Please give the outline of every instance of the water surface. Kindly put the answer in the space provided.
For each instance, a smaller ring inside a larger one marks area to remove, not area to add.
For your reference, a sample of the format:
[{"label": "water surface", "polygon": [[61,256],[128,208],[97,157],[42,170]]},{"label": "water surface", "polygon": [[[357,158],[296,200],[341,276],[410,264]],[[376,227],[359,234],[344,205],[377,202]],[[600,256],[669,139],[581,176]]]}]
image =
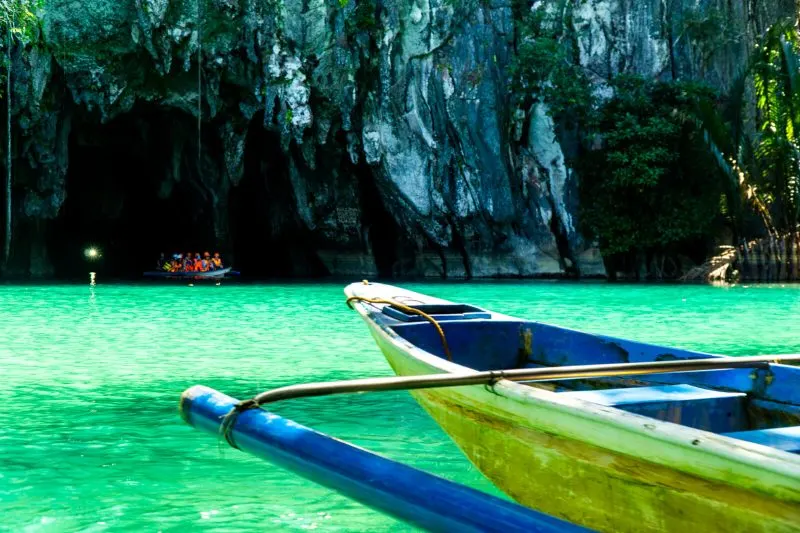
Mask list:
[{"label": "water surface", "polygon": [[[357,315],[345,307],[341,284],[236,285],[186,287],[181,285],[0,286],[0,396],[5,402],[0,414],[0,529],[32,531],[207,531],[322,530],[326,531],[411,530],[402,524],[255,458],[219,446],[213,438],[185,426],[176,413],[181,391],[199,382],[241,398],[274,387],[300,382],[390,375],[390,370]],[[726,289],[701,286],[661,286],[526,282],[403,285],[409,288],[511,314],[602,333],[732,355],[800,352],[800,337],[793,332],[800,312],[800,288],[771,286]],[[274,410],[299,422],[456,481],[498,494],[406,393],[395,393],[299,400],[277,405]]]}]

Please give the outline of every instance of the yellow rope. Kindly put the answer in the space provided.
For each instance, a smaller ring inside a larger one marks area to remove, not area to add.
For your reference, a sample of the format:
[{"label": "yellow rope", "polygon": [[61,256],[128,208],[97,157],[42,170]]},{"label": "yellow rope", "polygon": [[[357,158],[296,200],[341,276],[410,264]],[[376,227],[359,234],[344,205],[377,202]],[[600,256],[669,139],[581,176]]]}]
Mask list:
[{"label": "yellow rope", "polygon": [[352,308],[351,302],[356,301],[378,304],[381,303],[391,305],[409,314],[413,314],[421,316],[432,324],[440,336],[446,357],[448,361],[453,361],[451,353],[443,330],[437,321],[431,316],[418,309],[387,299],[377,298],[369,298],[358,296],[352,296],[346,299],[347,305]]}]

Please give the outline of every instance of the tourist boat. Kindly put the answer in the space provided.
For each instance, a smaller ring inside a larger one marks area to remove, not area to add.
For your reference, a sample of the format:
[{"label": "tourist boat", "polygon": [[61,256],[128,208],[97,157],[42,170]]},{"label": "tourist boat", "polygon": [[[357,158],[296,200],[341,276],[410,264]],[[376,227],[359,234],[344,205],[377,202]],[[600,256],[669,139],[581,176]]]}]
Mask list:
[{"label": "tourist boat", "polygon": [[431,531],[457,532],[584,533],[586,529],[532,510],[512,502],[472,489],[385,458],[353,445],[336,439],[264,410],[241,411],[235,418],[230,416],[240,401],[203,386],[195,386],[184,392],[180,402],[180,413],[186,422],[219,438],[222,432],[230,445],[261,457],[315,482],[333,489],[362,503],[397,518]]},{"label": "tourist boat", "polygon": [[363,282],[346,287],[347,302],[360,314],[395,373],[401,376],[490,374],[499,377],[483,384],[411,390],[416,399],[486,477],[515,500],[527,506],[600,531],[619,532],[708,531],[777,533],[800,530],[800,389],[800,368],[764,360],[799,361],[800,356],[726,357],[597,335],[495,313],[467,304],[455,303],[381,284]]},{"label": "tourist boat", "polygon": [[231,270],[233,269],[229,267],[221,269],[205,272],[178,272],[152,271],[144,272],[143,276],[153,278],[198,280],[207,279],[220,279],[226,277],[226,275],[236,275],[239,273]]}]

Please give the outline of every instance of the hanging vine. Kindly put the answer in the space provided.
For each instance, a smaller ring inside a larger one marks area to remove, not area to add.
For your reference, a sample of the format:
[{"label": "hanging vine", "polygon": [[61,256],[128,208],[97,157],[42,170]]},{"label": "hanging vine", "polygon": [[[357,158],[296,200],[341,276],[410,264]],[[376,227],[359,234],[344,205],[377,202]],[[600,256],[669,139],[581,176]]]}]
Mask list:
[{"label": "hanging vine", "polygon": [[201,172],[202,129],[202,44],[201,21],[201,13],[200,0],[196,0],[196,16],[197,38],[197,88],[198,92],[197,101],[197,131],[198,137],[197,160],[197,171],[199,176]]},{"label": "hanging vine", "polygon": [[10,257],[12,233],[12,166],[11,143],[11,116],[12,112],[11,93],[11,23],[6,13],[6,92],[7,113],[6,120],[6,138],[7,142],[6,151],[6,178],[5,227],[4,250],[3,254],[4,266],[7,266]]}]

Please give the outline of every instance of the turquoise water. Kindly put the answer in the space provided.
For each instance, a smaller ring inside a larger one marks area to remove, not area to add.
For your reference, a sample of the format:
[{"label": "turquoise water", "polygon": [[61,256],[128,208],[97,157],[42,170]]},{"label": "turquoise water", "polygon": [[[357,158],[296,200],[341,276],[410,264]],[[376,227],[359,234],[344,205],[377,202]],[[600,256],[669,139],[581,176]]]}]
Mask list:
[{"label": "turquoise water", "polygon": [[[341,284],[184,286],[103,284],[90,286],[0,286],[0,396],[5,402],[0,414],[0,528],[15,531],[246,531],[319,529],[325,531],[406,530],[410,528],[259,460],[233,450],[220,448],[214,438],[184,426],[175,409],[181,391],[199,382],[239,397],[291,383],[386,375],[391,372],[359,318],[345,307]],[[800,309],[800,287],[760,287],[726,289],[701,286],[651,286],[536,282],[403,285],[412,289],[509,313],[577,328],[660,343],[730,354],[800,352],[800,337],[793,332]],[[277,405],[274,410],[304,424],[479,489],[496,492],[405,392],[300,400]]]}]

